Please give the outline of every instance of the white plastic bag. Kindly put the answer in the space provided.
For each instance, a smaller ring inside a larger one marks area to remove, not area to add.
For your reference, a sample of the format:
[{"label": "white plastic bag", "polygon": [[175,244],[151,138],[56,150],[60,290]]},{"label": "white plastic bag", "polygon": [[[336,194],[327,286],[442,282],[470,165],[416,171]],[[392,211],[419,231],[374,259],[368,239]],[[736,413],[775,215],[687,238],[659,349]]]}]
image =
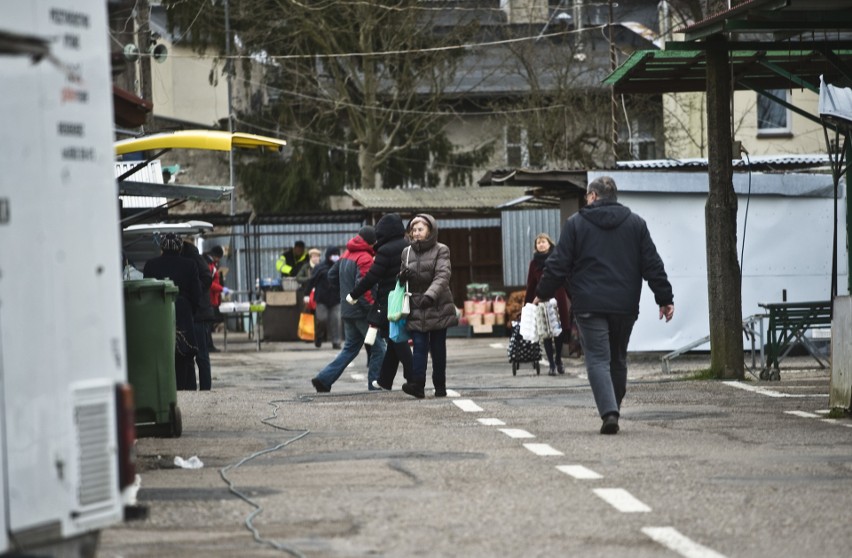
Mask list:
[{"label": "white plastic bag", "polygon": [[521,312],[520,327],[519,333],[523,339],[532,342],[537,342],[539,339],[539,331],[537,327],[537,317],[539,313],[539,310],[537,306],[531,303],[526,303],[523,307]]},{"label": "white plastic bag", "polygon": [[536,328],[538,335],[541,339],[558,337],[562,331],[558,309],[558,304],[555,297],[545,302],[541,302],[538,306],[538,312],[536,316]]},{"label": "white plastic bag", "polygon": [[193,456],[185,460],[179,456],[175,456],[174,460],[174,464],[178,467],[186,469],[198,469],[203,467],[203,463],[197,456]]}]

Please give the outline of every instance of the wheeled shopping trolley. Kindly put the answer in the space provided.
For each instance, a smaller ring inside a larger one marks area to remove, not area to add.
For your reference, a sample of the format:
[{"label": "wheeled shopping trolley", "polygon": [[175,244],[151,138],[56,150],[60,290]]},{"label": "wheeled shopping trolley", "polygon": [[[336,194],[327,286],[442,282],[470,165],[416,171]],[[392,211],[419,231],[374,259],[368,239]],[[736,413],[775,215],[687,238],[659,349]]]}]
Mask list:
[{"label": "wheeled shopping trolley", "polygon": [[516,375],[521,363],[532,363],[537,375],[540,374],[541,347],[539,343],[526,340],[520,334],[520,322],[512,322],[512,330],[507,351],[508,358],[512,366],[513,376]]}]

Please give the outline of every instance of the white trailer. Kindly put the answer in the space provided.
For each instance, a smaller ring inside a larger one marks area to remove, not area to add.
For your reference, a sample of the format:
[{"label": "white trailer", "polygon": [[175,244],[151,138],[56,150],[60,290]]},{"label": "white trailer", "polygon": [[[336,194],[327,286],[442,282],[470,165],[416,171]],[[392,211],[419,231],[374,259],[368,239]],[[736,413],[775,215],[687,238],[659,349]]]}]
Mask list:
[{"label": "white trailer", "polygon": [[133,481],[134,420],[126,370],[120,234],[113,160],[112,103],[105,0],[0,0],[0,80],[4,85],[0,103],[3,139],[0,151],[0,423],[0,554],[36,553],[54,556],[94,555],[99,530],[123,520],[122,491]]}]

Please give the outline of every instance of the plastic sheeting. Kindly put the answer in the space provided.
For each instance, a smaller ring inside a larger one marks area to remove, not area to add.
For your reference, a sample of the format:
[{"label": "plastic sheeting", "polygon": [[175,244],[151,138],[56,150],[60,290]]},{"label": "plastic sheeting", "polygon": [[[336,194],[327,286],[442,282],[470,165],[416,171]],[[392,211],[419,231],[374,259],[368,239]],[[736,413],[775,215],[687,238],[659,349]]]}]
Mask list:
[{"label": "plastic sheeting", "polygon": [[821,117],[827,119],[837,121],[847,126],[852,126],[852,89],[839,87],[829,84],[825,82],[822,75],[820,78],[820,89],[818,109]]}]

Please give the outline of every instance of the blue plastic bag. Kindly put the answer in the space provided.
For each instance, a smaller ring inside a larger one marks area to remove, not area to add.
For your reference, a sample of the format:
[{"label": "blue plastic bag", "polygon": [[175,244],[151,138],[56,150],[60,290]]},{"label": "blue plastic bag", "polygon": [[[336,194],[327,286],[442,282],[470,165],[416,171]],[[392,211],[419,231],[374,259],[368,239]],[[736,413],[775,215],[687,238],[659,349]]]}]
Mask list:
[{"label": "blue plastic bag", "polygon": [[402,318],[396,321],[389,322],[389,336],[391,340],[397,343],[406,342],[410,339],[410,334],[407,328],[407,318]]}]

